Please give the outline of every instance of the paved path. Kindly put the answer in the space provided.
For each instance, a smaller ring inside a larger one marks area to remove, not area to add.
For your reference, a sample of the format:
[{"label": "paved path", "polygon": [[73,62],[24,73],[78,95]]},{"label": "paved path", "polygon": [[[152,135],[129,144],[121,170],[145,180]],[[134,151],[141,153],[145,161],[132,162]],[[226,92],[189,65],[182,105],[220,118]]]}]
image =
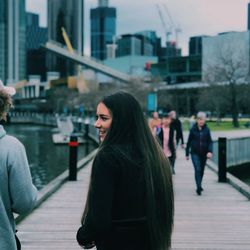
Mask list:
[{"label": "paved path", "polygon": [[173,238],[173,249],[192,249],[203,250],[214,249],[237,250],[250,250],[250,201],[237,191],[229,184],[225,183],[218,183],[218,179],[216,174],[207,168],[205,172],[203,183],[204,192],[201,197],[196,195],[194,181],[192,164],[184,159],[184,153],[179,151],[178,160],[176,166],[176,174],[174,177],[176,209],[175,222],[175,228]]},{"label": "paved path", "polygon": [[[211,171],[208,168],[205,173],[203,186],[205,190],[202,196],[196,196],[193,175],[193,168],[191,162],[187,162],[184,158],[184,154],[181,150],[178,154],[178,159],[176,163],[176,174],[174,177],[176,210],[175,221],[175,227],[173,237],[173,249],[178,250],[184,249],[197,250],[219,249],[234,250],[250,250],[250,202],[242,195],[228,184],[222,184],[217,182],[217,176]],[[68,182],[65,184],[43,204],[29,216],[18,226],[19,234],[23,246],[22,250],[48,250],[52,249],[69,250],[75,250],[80,249],[75,240],[75,234],[78,227],[86,195],[90,170],[90,164],[79,172],[79,177],[77,182]]]},{"label": "paved path", "polygon": [[65,183],[60,189],[47,200],[37,209],[17,226],[18,230],[19,230],[18,235],[22,243],[22,250],[48,250],[52,249],[57,250],[73,250],[81,249],[78,245],[75,239],[76,232],[80,225],[81,216],[84,207],[84,203],[86,200],[86,195],[89,183],[89,179],[91,167],[91,164],[89,164],[78,173],[78,182],[73,182],[75,181]]}]

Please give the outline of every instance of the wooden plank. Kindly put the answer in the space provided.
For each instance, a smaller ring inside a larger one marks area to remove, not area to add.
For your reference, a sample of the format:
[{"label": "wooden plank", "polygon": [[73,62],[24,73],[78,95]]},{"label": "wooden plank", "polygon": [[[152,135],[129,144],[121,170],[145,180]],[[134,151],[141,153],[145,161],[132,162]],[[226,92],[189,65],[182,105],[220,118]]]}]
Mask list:
[{"label": "wooden plank", "polygon": [[[176,174],[173,178],[175,189],[175,223],[173,237],[173,244],[172,249],[178,250],[187,249],[191,249],[203,250],[207,249],[250,250],[250,202],[230,185],[226,183],[218,183],[216,175],[210,170],[206,169],[203,183],[204,191],[202,196],[196,196],[193,167],[191,161],[186,161],[184,157],[184,152],[179,150],[176,165]],[[80,249],[75,239],[76,232],[80,224],[80,220],[86,198],[91,168],[91,163],[81,170],[78,176],[78,181],[65,183],[62,187],[29,216],[18,225],[19,235],[22,242],[23,250],[39,249],[39,250],[62,249],[69,250]]]}]

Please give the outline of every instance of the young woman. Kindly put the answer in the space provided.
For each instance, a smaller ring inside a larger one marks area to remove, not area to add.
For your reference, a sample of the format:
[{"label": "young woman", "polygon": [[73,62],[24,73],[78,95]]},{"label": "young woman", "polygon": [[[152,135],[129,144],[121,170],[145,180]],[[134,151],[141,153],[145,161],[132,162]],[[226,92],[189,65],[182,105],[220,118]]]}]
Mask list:
[{"label": "young woman", "polygon": [[190,150],[191,148],[191,157],[194,167],[195,173],[196,191],[198,195],[201,195],[202,190],[203,192],[202,181],[203,177],[206,163],[207,159],[210,159],[212,156],[212,141],[210,131],[206,124],[206,114],[203,112],[199,112],[197,115],[197,121],[193,126],[190,131],[187,143],[186,150],[186,156],[187,160],[189,160],[189,156]]},{"label": "young woman", "polygon": [[[15,236],[15,222],[13,213],[24,214],[30,211],[34,207],[36,203],[37,189],[33,186],[28,163],[24,146],[14,137],[7,135],[2,125],[0,125],[0,249],[12,250],[21,249],[20,243]],[[7,114],[12,104],[11,95],[15,94],[15,89],[10,87],[5,87],[0,80],[0,120],[6,120]]]},{"label": "young woman", "polygon": [[176,144],[175,140],[174,135],[175,130],[174,129],[172,125],[171,127],[172,120],[169,114],[167,113],[163,115],[162,120],[162,124],[157,135],[160,143],[163,149],[165,156],[169,159],[172,169],[172,173],[175,174],[175,168],[174,170],[176,155]]},{"label": "young woman", "polygon": [[171,169],[162,150],[152,134],[138,102],[132,95],[124,92],[119,92],[105,98],[98,104],[96,113],[97,119],[95,125],[99,132],[101,143],[98,153],[94,159],[88,196],[82,220],[82,225],[79,229],[77,235],[78,243],[85,248],[92,248],[95,244],[98,250],[166,250],[170,248],[173,223],[174,204]]}]

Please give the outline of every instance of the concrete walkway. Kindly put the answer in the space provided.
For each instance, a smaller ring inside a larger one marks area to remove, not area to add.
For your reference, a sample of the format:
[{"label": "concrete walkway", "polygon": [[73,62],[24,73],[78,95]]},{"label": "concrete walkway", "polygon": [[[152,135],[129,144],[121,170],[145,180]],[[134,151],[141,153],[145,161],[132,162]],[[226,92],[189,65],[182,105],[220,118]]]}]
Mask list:
[{"label": "concrete walkway", "polygon": [[191,249],[204,250],[212,249],[239,250],[243,249],[250,250],[250,201],[244,196],[236,190],[230,184],[224,183],[218,183],[218,178],[216,174],[206,167],[203,183],[204,192],[201,196],[197,196],[195,190],[194,173],[191,161],[186,161],[184,157],[184,151],[178,153],[178,159],[176,165],[176,175],[174,176],[176,213],[175,218],[175,227],[173,237],[173,249]]},{"label": "concrete walkway", "polygon": [[[179,250],[184,249],[209,250],[207,249],[250,250],[250,202],[241,194],[228,184],[222,184],[217,182],[217,177],[211,170],[206,169],[203,186],[205,190],[202,196],[196,196],[195,190],[192,162],[185,160],[183,151],[179,151],[176,166],[176,175],[174,176],[176,213],[175,214],[175,227],[173,237],[173,249]],[[19,235],[22,242],[23,250],[48,250],[52,249],[61,250],[76,250],[81,248],[76,244],[75,235],[79,226],[88,187],[91,166],[89,163],[85,168],[80,171],[77,182],[67,182],[55,193],[30,215],[18,225]]]}]

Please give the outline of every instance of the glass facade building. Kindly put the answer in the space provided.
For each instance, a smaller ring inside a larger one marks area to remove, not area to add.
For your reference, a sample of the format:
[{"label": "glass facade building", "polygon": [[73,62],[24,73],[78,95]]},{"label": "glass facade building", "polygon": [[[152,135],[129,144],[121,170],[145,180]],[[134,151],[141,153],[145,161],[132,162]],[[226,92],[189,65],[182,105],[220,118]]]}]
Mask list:
[{"label": "glass facade building", "polygon": [[25,0],[1,0],[0,3],[0,78],[6,83],[14,83],[20,80],[25,79],[26,75],[26,52],[25,48],[26,38],[26,28],[25,5]]},{"label": "glass facade building", "polygon": [[[111,7],[96,7],[98,8],[91,9],[90,15],[91,21],[91,56],[100,60],[103,60],[107,58],[107,44],[108,44],[112,43],[114,38],[116,34],[116,9]],[[100,5],[103,6],[104,4]]]},{"label": "glass facade building", "polygon": [[46,74],[47,70],[46,65],[46,51],[40,48],[41,45],[46,43],[48,39],[48,29],[44,27],[40,27],[39,24],[39,16],[38,14],[30,13],[26,13],[26,35],[27,39],[26,39],[27,61],[27,75],[40,75],[44,81],[46,77]]},{"label": "glass facade building", "polygon": [[141,55],[142,47],[142,43],[141,39],[133,35],[123,35],[121,39],[119,39],[117,43],[118,47],[117,52],[117,57],[125,56],[130,55],[134,56],[137,55]]},{"label": "glass facade building", "polygon": [[[135,33],[135,35],[141,35],[144,39],[145,42],[143,43],[147,46],[144,47],[148,47],[147,44],[150,43],[152,45],[153,53],[152,55],[160,58],[161,56],[161,38],[157,37],[156,32],[151,30],[147,30],[143,31]],[[147,53],[149,52],[145,52],[143,53]]]},{"label": "glass facade building", "polygon": [[247,16],[248,14],[247,21],[247,29],[250,30],[250,3],[248,3],[248,11]]},{"label": "glass facade building", "polygon": [[197,36],[195,37],[191,37],[189,41],[189,55],[202,55],[202,39],[208,36]]},{"label": "glass facade building", "polygon": [[[66,32],[73,47],[79,54],[83,55],[84,51],[84,0],[48,0],[48,39],[51,40],[56,41],[64,45],[66,44],[63,38],[61,28],[64,27]],[[59,71],[61,76],[71,75],[75,73],[76,67],[64,59],[57,57],[53,55],[49,55],[48,60],[48,66],[50,71]]]},{"label": "glass facade building", "polygon": [[150,39],[142,34],[137,33],[135,34],[130,34],[124,35],[119,39],[117,43],[118,47],[117,52],[117,57],[130,55],[135,56],[135,55],[148,56],[154,56],[154,45]]}]

